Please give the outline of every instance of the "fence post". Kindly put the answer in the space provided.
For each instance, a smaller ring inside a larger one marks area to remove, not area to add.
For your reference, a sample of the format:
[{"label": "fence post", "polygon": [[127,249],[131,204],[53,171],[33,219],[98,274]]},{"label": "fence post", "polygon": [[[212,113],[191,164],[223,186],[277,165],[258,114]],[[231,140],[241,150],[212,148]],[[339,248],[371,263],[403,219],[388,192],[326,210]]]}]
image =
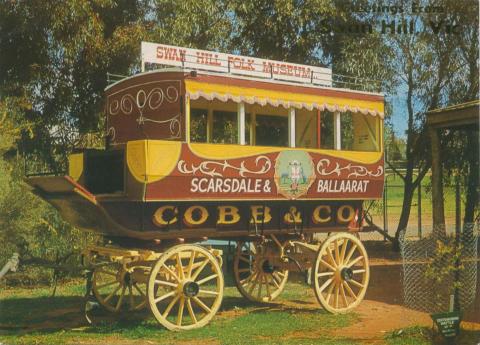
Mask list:
[{"label": "fence post", "polygon": [[461,225],[461,204],[460,187],[460,183],[458,179],[457,178],[455,189],[455,230],[457,235],[461,234],[460,233]]},{"label": "fence post", "polygon": [[418,236],[420,240],[422,237],[422,219],[421,215],[422,211],[421,198],[421,180],[418,186],[418,193],[417,208],[418,226]]},{"label": "fence post", "polygon": [[[460,192],[460,185],[458,177],[456,180],[455,193],[455,251],[459,250],[460,239],[461,233],[461,206],[460,201],[461,203]],[[454,307],[456,311],[460,311],[460,307],[459,292],[458,283],[460,279],[459,269],[460,263],[460,258],[457,257],[455,264],[455,279],[454,302]]]},{"label": "fence post", "polygon": [[[387,205],[387,183],[388,179],[386,177],[384,185],[383,198],[383,227],[385,232],[388,233],[388,223],[387,218],[388,220]],[[384,235],[384,241],[386,241],[386,237]]]}]

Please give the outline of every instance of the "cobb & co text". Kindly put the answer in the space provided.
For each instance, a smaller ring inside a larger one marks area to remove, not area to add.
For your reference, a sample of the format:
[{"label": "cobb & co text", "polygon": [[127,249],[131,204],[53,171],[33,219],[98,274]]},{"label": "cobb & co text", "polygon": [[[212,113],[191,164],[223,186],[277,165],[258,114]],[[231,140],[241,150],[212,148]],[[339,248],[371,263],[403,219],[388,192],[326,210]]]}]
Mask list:
[{"label": "cobb & co text", "polygon": [[155,225],[160,228],[183,226],[191,228],[200,227],[234,227],[244,226],[248,223],[252,225],[260,224],[268,228],[278,226],[279,222],[287,225],[304,224],[311,224],[316,226],[329,225],[333,224],[347,226],[359,222],[361,207],[359,203],[311,203],[307,206],[294,206],[286,204],[273,204],[269,205],[253,203],[249,205],[219,204],[215,205],[199,203],[186,206],[182,206],[174,204],[165,204],[155,209],[152,220]]}]

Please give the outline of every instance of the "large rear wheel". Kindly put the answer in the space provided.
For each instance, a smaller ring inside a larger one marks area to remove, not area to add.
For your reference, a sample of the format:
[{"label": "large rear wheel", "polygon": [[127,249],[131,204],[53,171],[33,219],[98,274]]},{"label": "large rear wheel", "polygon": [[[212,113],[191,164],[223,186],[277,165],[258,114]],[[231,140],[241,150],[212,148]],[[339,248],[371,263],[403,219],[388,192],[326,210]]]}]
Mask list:
[{"label": "large rear wheel", "polygon": [[367,253],[364,246],[358,238],[351,234],[347,233],[338,233],[327,238],[324,243],[320,246],[314,267],[313,275],[314,283],[314,289],[317,299],[324,309],[332,313],[347,313],[356,307],[363,299],[365,295],[369,281],[369,263]]},{"label": "large rear wheel", "polygon": [[259,302],[270,302],[277,298],[283,290],[288,279],[288,270],[284,270],[274,266],[272,258],[273,250],[275,244],[270,241],[270,248],[265,244],[260,244],[252,242],[238,242],[236,254],[234,260],[234,274],[236,286],[241,294],[250,301]]}]

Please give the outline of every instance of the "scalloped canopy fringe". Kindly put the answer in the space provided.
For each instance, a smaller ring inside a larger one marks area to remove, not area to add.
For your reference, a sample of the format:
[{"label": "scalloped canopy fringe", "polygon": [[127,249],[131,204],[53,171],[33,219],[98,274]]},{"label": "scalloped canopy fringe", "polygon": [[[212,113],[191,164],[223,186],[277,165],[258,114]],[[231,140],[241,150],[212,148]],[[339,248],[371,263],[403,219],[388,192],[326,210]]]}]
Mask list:
[{"label": "scalloped canopy fringe", "polygon": [[310,111],[314,109],[317,109],[321,111],[327,110],[331,112],[351,112],[360,113],[365,115],[378,116],[382,119],[384,118],[384,113],[376,110],[350,106],[324,103],[303,103],[286,101],[279,99],[261,98],[255,97],[237,96],[226,93],[225,94],[221,94],[214,92],[210,93],[206,93],[199,91],[195,92],[186,92],[192,101],[201,98],[211,101],[215,99],[223,102],[232,101],[236,103],[243,102],[250,105],[257,104],[262,106],[269,105],[276,107],[281,106],[288,108],[292,107],[298,109],[306,109]]}]

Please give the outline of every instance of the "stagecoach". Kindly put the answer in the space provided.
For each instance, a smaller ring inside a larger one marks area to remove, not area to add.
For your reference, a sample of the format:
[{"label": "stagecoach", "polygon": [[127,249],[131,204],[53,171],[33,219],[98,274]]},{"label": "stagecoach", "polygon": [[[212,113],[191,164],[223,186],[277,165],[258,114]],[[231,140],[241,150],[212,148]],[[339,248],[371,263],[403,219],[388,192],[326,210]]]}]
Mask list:
[{"label": "stagecoach", "polygon": [[28,182],[40,196],[56,207],[67,221],[80,229],[101,233],[110,244],[85,248],[85,256],[93,269],[92,290],[99,303],[112,312],[141,309],[148,306],[160,324],[171,330],[193,329],[207,324],[219,309],[223,294],[222,251],[200,244],[210,239],[237,241],[233,271],[237,288],[245,298],[257,302],[270,302],[280,295],[291,271],[311,271],[312,285],[320,305],[331,313],[346,313],[356,307],[364,297],[369,279],[369,265],[367,253],[358,236],[364,221],[364,201],[381,198],[384,184],[383,131],[384,99],[382,95],[336,84],[329,69],[146,43],[142,47],[142,63],[149,62],[171,66],[123,78],[105,89],[106,149],[75,152],[69,156],[68,176],[29,176]]}]

